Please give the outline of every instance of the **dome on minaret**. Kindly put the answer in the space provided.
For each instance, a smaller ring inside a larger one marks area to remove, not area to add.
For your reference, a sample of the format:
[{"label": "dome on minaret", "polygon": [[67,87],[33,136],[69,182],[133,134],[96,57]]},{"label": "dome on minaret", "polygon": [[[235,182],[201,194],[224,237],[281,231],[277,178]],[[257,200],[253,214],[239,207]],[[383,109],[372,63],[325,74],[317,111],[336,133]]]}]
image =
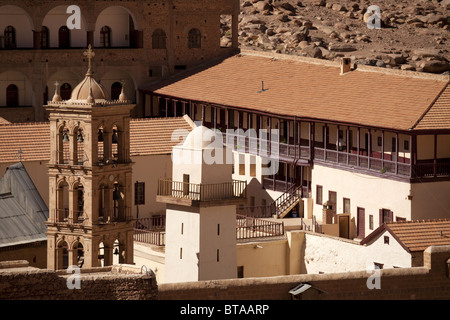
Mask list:
[{"label": "dome on minaret", "polygon": [[95,80],[92,74],[91,65],[91,61],[95,54],[92,50],[90,44],[88,50],[84,54],[88,59],[89,63],[88,70],[85,77],[73,90],[71,96],[70,101],[84,101],[90,103],[97,101],[103,101],[110,100],[110,96],[107,90],[99,83]]},{"label": "dome on minaret", "polygon": [[95,101],[102,100],[110,100],[109,94],[105,88],[93,78],[92,74],[88,72],[83,80],[73,89],[70,100],[75,101],[87,101],[91,96]]}]

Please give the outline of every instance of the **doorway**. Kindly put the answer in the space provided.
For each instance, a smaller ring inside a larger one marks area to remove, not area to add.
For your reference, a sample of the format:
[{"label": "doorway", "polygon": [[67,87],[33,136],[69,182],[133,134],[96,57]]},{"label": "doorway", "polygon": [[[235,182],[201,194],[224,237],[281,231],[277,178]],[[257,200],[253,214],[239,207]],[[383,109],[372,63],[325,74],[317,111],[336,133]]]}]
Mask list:
[{"label": "doorway", "polygon": [[357,237],[360,238],[364,238],[365,236],[365,209],[363,208],[358,207],[357,210]]}]

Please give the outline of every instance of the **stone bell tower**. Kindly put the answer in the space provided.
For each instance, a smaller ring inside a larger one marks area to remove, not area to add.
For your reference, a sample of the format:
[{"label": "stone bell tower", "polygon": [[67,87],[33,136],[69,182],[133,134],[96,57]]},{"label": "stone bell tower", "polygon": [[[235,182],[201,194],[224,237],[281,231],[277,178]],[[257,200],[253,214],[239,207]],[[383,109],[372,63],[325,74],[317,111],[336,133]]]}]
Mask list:
[{"label": "stone bell tower", "polygon": [[133,223],[131,208],[132,163],[130,157],[130,111],[134,107],[122,93],[118,100],[112,101],[104,87],[93,79],[91,61],[95,55],[90,46],[84,54],[88,59],[89,64],[85,79],[74,88],[70,100],[62,101],[58,91],[57,83],[54,97],[45,108],[50,113],[51,153],[49,165],[49,218],[47,222],[47,265],[48,269],[63,269],[73,265],[88,267],[105,266],[118,263],[133,264]]}]

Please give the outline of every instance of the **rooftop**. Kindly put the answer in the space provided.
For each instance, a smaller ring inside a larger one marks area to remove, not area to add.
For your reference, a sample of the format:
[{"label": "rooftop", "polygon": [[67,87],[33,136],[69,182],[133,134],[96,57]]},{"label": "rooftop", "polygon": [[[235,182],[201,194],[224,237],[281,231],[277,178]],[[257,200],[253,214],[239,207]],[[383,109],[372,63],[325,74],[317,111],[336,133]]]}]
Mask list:
[{"label": "rooftop", "polygon": [[144,90],[165,96],[232,107],[237,107],[270,114],[308,119],[327,120],[348,124],[371,126],[399,130],[417,130],[441,128],[450,129],[450,121],[441,118],[443,114],[449,115],[450,106],[448,98],[450,90],[448,76],[361,66],[341,75],[340,63],[316,59],[285,55],[244,51],[242,53],[211,64],[206,64],[190,72],[185,72],[159,83],[152,84]]},{"label": "rooftop", "polygon": [[361,243],[362,244],[368,243],[382,233],[382,231],[386,230],[393,234],[400,243],[411,252],[418,251],[422,251],[431,246],[450,245],[450,219],[432,219],[428,220],[419,220],[400,222],[389,222],[381,226],[364,239]]},{"label": "rooftop", "polygon": [[[20,160],[25,161],[48,161],[50,158],[50,123],[40,123],[0,124],[0,163],[12,163]],[[186,117],[172,118],[132,119],[130,122],[130,148],[131,156],[157,155],[160,154],[170,154],[174,146],[179,143],[179,140],[171,141],[172,133],[177,129],[182,129],[186,134],[193,129],[193,124],[187,116]]]}]

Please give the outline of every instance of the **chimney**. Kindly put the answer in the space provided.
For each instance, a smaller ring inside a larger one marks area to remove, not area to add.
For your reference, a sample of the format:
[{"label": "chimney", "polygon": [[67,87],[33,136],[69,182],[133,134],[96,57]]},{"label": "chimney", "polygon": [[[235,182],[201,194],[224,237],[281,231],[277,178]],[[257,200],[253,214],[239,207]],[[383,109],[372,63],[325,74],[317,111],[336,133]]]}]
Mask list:
[{"label": "chimney", "polygon": [[345,74],[346,73],[351,71],[351,59],[349,58],[342,58],[341,61],[341,75]]}]

